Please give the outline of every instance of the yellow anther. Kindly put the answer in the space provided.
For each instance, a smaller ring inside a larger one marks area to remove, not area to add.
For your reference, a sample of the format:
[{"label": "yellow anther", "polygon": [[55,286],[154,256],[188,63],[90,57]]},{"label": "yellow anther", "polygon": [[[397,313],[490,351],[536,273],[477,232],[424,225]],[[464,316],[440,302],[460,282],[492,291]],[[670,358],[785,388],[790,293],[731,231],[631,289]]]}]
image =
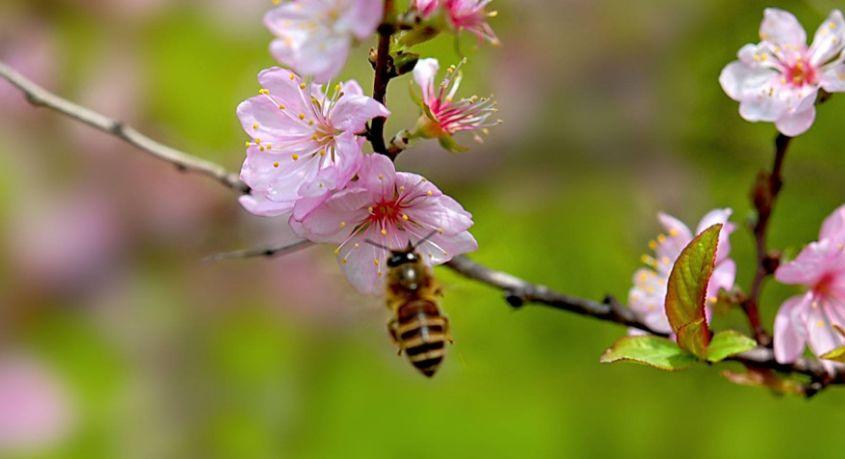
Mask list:
[{"label": "yellow anther", "polygon": [[314,121],[313,120],[309,120],[308,123],[309,126],[313,126],[314,125]]},{"label": "yellow anther", "polygon": [[379,266],[380,263],[378,259],[374,259],[373,261],[375,266]]},{"label": "yellow anther", "polygon": [[429,190],[425,193],[429,196],[432,196],[433,194],[434,193],[430,190]]},{"label": "yellow anther", "polygon": [[374,207],[373,206],[369,206],[368,209],[368,211],[371,215],[374,211]]},{"label": "yellow anther", "polygon": [[273,165],[274,168],[278,168],[279,166],[279,162],[274,162]]},{"label": "yellow anther", "polygon": [[327,152],[326,149],[322,149],[320,152],[320,156],[326,156]]},{"label": "yellow anther", "polygon": [[650,249],[655,250],[657,247],[657,242],[653,240],[649,241],[648,245]]},{"label": "yellow anther", "polygon": [[340,259],[342,260],[340,261],[342,265],[346,265],[348,262],[346,258],[342,258],[344,259]]},{"label": "yellow anther", "polygon": [[334,249],[334,253],[335,255],[339,254],[340,250],[340,246],[339,246]]},{"label": "yellow anther", "polygon": [[358,242],[354,243],[353,247],[355,248],[359,248],[360,247],[360,243],[356,243]]},{"label": "yellow anther", "polygon": [[285,110],[285,108],[286,108],[284,104],[279,104],[278,107],[280,110]]},{"label": "yellow anther", "polygon": [[295,77],[293,73],[292,72],[289,74],[289,78],[292,82],[295,78]]},{"label": "yellow anther", "polygon": [[303,81],[302,83],[299,84],[300,89],[305,89],[306,85]]},{"label": "yellow anther", "polygon": [[294,154],[291,155],[292,159],[295,161],[299,159],[299,155],[294,153]]},{"label": "yellow anther", "polygon": [[673,228],[668,231],[668,233],[670,237],[674,237],[678,236],[679,233],[678,230]]},{"label": "yellow anther", "polygon": [[666,238],[666,236],[662,234],[659,234],[657,238],[657,241],[662,244],[663,243],[665,242]]},{"label": "yellow anther", "polygon": [[383,236],[386,236],[387,234],[387,230],[383,228],[382,228],[380,232]]},{"label": "yellow anther", "polygon": [[259,126],[260,125],[256,122],[255,121],[252,125],[252,127],[254,130],[258,130]]},{"label": "yellow anther", "polygon": [[300,113],[299,115],[298,113],[298,117],[300,120],[304,120],[306,115],[304,113]]},{"label": "yellow anther", "polygon": [[261,152],[265,151],[265,147],[264,146],[260,146],[259,149]]},{"label": "yellow anther", "polygon": [[384,178],[383,174],[379,174],[378,176],[378,180],[380,180],[380,181],[384,179]]},{"label": "yellow anther", "polygon": [[260,138],[256,138],[254,139],[256,144],[260,144],[261,143],[261,139]]},{"label": "yellow anther", "polygon": [[401,218],[405,221],[408,221],[409,219],[409,218],[406,214],[402,214]]},{"label": "yellow anther", "polygon": [[262,95],[269,95],[270,93],[268,89],[262,88],[257,92]]},{"label": "yellow anther", "polygon": [[344,228],[347,224],[347,222],[346,221],[342,221],[339,223],[339,227],[342,228]]},{"label": "yellow anther", "polygon": [[265,143],[265,147],[268,151],[269,150],[272,148],[272,144],[267,143],[266,145]]},{"label": "yellow anther", "polygon": [[245,141],[245,146],[248,147],[252,145],[252,143],[248,141]]}]

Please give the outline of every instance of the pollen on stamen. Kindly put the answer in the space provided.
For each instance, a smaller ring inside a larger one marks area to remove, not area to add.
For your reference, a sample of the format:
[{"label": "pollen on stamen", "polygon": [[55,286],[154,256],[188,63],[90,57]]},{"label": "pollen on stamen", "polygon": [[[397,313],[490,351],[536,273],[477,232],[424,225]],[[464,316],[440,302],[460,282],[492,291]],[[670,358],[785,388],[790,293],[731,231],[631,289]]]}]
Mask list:
[{"label": "pollen on stamen", "polygon": [[653,257],[646,255],[642,255],[641,258],[641,262],[647,265],[652,267],[656,267],[657,263],[655,259]]},{"label": "pollen on stamen", "polygon": [[279,162],[274,162],[273,165],[274,168],[278,168],[279,166]]},{"label": "pollen on stamen", "polygon": [[429,196],[432,196],[433,194],[434,193],[430,190],[429,190],[425,193]]},{"label": "pollen on stamen", "polygon": [[256,144],[261,144],[261,142],[262,142],[260,138],[256,138],[254,139]]},{"label": "pollen on stamen", "polygon": [[306,85],[303,81],[302,83],[299,84],[299,88],[301,89],[305,89]]},{"label": "pollen on stamen", "polygon": [[342,228],[344,228],[347,224],[347,222],[346,221],[342,221],[339,223],[339,227]]},{"label": "pollen on stamen", "polygon": [[409,218],[406,214],[402,214],[401,217],[404,221],[408,221],[409,219]]},{"label": "pollen on stamen", "polygon": [[387,230],[383,228],[380,231],[380,233],[384,236],[388,235],[387,234]]},{"label": "pollen on stamen", "polygon": [[319,154],[323,157],[326,156],[327,152],[326,149],[322,149]]},{"label": "pollen on stamen", "polygon": [[295,77],[293,73],[292,72],[289,74],[289,78],[292,82],[295,78]]},{"label": "pollen on stamen", "polygon": [[378,259],[373,259],[374,264],[375,266],[379,266],[380,263]]},{"label": "pollen on stamen", "polygon": [[333,251],[335,255],[339,254],[341,248],[340,247],[340,246],[337,247],[333,250],[335,251]]},{"label": "pollen on stamen", "polygon": [[298,117],[300,120],[304,120],[306,115],[304,113],[300,113],[299,115],[298,113]]},{"label": "pollen on stamen", "polygon": [[355,248],[359,248],[360,247],[360,243],[357,243],[357,242],[353,244],[354,249]]},{"label": "pollen on stamen", "polygon": [[299,159],[299,155],[294,153],[294,154],[291,155],[291,158],[295,161]]},{"label": "pollen on stamen", "polygon": [[340,262],[342,265],[346,265],[348,262],[347,258],[342,258]]},{"label": "pollen on stamen", "polygon": [[657,247],[657,242],[653,240],[649,241],[648,245],[651,250],[655,250]]},{"label": "pollen on stamen", "polygon": [[285,110],[286,108],[287,107],[283,104],[279,104],[278,107],[281,110]]},{"label": "pollen on stamen", "polygon": [[662,234],[659,234],[657,238],[657,241],[662,244],[666,240],[666,236]]},{"label": "pollen on stamen", "polygon": [[257,92],[261,95],[269,95],[270,93],[268,89],[262,88]]},{"label": "pollen on stamen", "polygon": [[252,127],[254,130],[258,130],[259,126],[260,125],[256,122],[255,121],[252,125]]}]

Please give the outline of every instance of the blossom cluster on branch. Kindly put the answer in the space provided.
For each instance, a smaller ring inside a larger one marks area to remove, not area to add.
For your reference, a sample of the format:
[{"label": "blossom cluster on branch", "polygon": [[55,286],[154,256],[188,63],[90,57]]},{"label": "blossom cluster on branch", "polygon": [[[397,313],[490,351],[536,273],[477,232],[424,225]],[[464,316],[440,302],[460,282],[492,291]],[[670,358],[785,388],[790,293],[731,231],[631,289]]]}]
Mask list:
[{"label": "blossom cluster on branch", "polygon": [[[473,225],[472,215],[421,175],[395,171],[392,161],[382,154],[364,152],[367,137],[372,136],[370,124],[391,114],[381,101],[367,95],[355,80],[330,84],[343,68],[352,45],[375,34],[380,24],[392,31],[387,33],[389,56],[376,56],[377,65],[392,60],[396,74],[411,69],[420,91],[420,116],[416,126],[401,131],[403,149],[413,139],[435,138],[449,151],[466,151],[452,136],[462,132],[472,132],[477,140],[494,123],[495,102],[488,98],[456,98],[462,78],[460,64],[448,68],[443,82],[436,83],[439,61],[410,53],[410,47],[422,41],[419,30],[426,30],[428,40],[441,31],[468,31],[487,41],[498,42],[487,23],[486,1],[456,0],[415,2],[403,18],[414,17],[407,30],[392,37],[400,17],[380,0],[301,0],[282,3],[265,14],[264,23],[277,38],[270,45],[271,54],[286,68],[273,67],[259,72],[260,93],[238,105],[237,114],[250,139],[240,177],[252,190],[239,201],[248,211],[261,216],[288,216],[293,232],[310,241],[335,244],[338,261],[353,286],[363,293],[382,293],[385,261],[389,253],[378,246],[399,250],[423,240],[418,250],[430,264],[442,264],[455,256],[475,250],[478,245],[468,230]],[[410,59],[411,64],[396,68],[399,55]]]}]

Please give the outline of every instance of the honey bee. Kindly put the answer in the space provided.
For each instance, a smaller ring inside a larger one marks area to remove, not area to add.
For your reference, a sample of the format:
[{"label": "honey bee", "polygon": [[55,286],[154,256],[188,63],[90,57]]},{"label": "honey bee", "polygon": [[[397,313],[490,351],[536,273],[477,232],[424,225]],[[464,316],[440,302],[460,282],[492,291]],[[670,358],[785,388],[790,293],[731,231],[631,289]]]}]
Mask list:
[{"label": "honey bee", "polygon": [[413,245],[409,244],[405,250],[392,250],[387,262],[388,268],[386,286],[387,306],[393,315],[388,324],[388,331],[393,342],[398,346],[400,355],[403,351],[409,362],[426,377],[433,377],[444,359],[446,341],[451,342],[448,319],[441,313],[438,304],[438,298],[441,294],[441,290],[431,270],[423,261],[416,249],[427,237]]}]

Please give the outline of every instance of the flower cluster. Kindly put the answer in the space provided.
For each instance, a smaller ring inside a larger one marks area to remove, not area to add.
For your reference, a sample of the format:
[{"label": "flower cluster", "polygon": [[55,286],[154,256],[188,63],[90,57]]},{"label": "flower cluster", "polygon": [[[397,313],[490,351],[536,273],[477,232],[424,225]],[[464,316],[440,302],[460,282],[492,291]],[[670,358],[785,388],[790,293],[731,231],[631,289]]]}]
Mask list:
[{"label": "flower cluster", "polygon": [[486,12],[486,7],[492,0],[415,0],[414,4],[417,10],[424,19],[432,18],[440,9],[444,12],[450,27],[456,31],[465,30],[475,35],[481,40],[485,40],[493,44],[499,44],[499,40],[490,26],[487,22],[487,18],[496,16],[496,11]]},{"label": "flower cluster", "polygon": [[[672,216],[660,212],[658,218],[665,232],[649,243],[650,248],[654,251],[654,256],[643,255],[643,261],[648,267],[637,270],[634,275],[634,285],[629,293],[629,305],[644,323],[653,330],[664,333],[672,332],[664,306],[669,276],[676,261],[683,249],[690,243],[694,236],[686,225]],[[732,213],[731,209],[716,209],[705,215],[700,221],[696,231],[696,235],[715,224],[720,223],[724,225],[719,238],[714,271],[707,288],[707,298],[709,303],[714,303],[720,290],[731,290],[735,284],[736,264],[730,257],[730,246],[729,237],[736,227],[728,221]]]},{"label": "flower cluster", "polygon": [[757,44],[748,44],[740,49],[737,60],[726,66],[718,79],[728,96],[740,103],[740,116],[749,121],[774,122],[780,132],[788,136],[797,136],[810,128],[815,118],[815,105],[820,89],[829,93],[845,91],[845,54],[845,21],[841,12],[835,9],[816,32],[813,42],[808,48],[806,41],[806,33],[792,13],[770,7],[765,11],[759,34],[761,42]]},{"label": "flower cluster", "polygon": [[[794,260],[779,267],[774,276],[780,283],[805,286],[808,290],[803,294],[791,297],[781,306],[775,321],[774,347],[776,359],[782,363],[794,362],[802,353],[807,344],[815,355],[822,355],[845,344],[845,265],[845,206],[841,206],[825,220],[820,231],[819,240],[806,246]],[[822,361],[830,371],[835,367],[832,362]]]},{"label": "flower cluster", "polygon": [[[265,14],[264,22],[276,37],[270,51],[285,68],[273,67],[259,72],[260,93],[238,105],[237,114],[249,138],[241,178],[251,189],[239,202],[250,212],[262,216],[289,216],[289,225],[298,235],[314,242],[335,244],[338,261],[352,284],[363,293],[380,293],[388,249],[398,250],[420,243],[417,249],[429,264],[439,264],[478,247],[468,230],[473,224],[471,214],[420,175],[397,172],[388,156],[363,151],[370,124],[375,118],[386,118],[391,114],[382,103],[366,95],[355,80],[329,84],[342,70],[353,42],[372,36],[385,14],[383,0],[298,0],[285,2]],[[433,82],[440,65],[433,59],[419,59],[412,73],[422,89],[422,115],[416,128],[403,130],[410,138],[436,138],[451,151],[464,151],[451,138],[458,132],[485,133],[494,123],[488,119],[495,110],[492,99],[475,97],[454,101],[461,79],[460,69],[452,66],[438,90]],[[466,29],[495,43],[495,36],[486,21],[485,1],[446,1],[422,5],[422,14],[429,17],[442,7],[456,31]]]}]

